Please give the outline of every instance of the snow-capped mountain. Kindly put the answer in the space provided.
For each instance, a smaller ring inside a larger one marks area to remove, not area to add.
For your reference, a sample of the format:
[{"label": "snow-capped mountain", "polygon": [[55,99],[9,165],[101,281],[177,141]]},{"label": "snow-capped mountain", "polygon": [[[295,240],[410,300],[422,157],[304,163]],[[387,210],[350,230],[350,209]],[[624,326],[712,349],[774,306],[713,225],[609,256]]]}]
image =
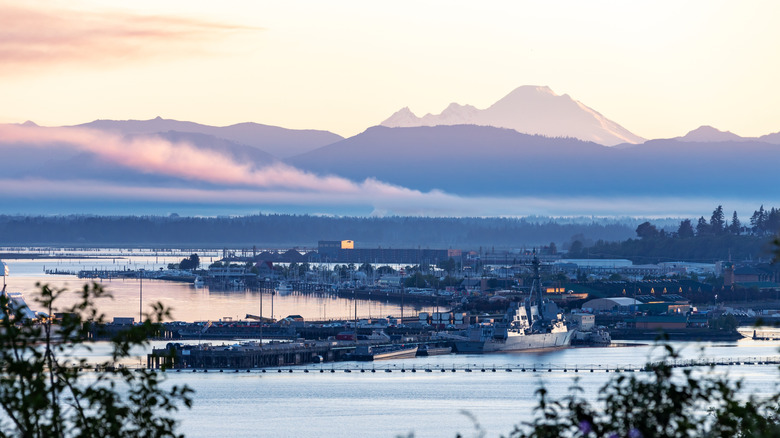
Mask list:
[{"label": "snow-capped mountain", "polygon": [[407,127],[468,124],[514,129],[522,133],[543,135],[549,137],[570,137],[610,146],[625,143],[641,143],[645,140],[605,117],[599,113],[567,95],[557,95],[547,86],[521,86],[486,109],[479,109],[469,105],[450,104],[443,112],[437,115],[429,114],[419,118],[407,107],[400,110],[380,124],[384,127]]}]

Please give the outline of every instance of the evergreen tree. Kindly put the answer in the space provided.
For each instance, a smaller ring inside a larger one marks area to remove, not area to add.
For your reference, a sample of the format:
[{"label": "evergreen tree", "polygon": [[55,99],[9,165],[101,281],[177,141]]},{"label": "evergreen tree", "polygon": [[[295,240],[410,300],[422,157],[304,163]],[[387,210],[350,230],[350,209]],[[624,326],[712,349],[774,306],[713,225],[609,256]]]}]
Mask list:
[{"label": "evergreen tree", "polygon": [[710,227],[712,234],[722,234],[724,231],[725,219],[722,206],[720,204],[713,212],[710,221]]},{"label": "evergreen tree", "polygon": [[763,205],[761,205],[759,210],[754,212],[754,213],[751,217],[751,227],[754,234],[759,234],[759,235],[763,234],[765,230],[764,225],[766,216]]},{"label": "evergreen tree", "polygon": [[767,232],[772,233],[776,233],[780,232],[780,210],[773,207],[765,217],[764,225]]},{"label": "evergreen tree", "polygon": [[200,260],[198,254],[193,254],[188,258],[183,258],[179,264],[179,268],[183,270],[190,270],[197,269],[200,264]]},{"label": "evergreen tree", "polygon": [[741,233],[741,224],[738,218],[737,212],[735,210],[733,213],[731,224],[729,227],[729,231],[731,234],[738,235]]},{"label": "evergreen tree", "polygon": [[703,236],[711,234],[711,227],[707,222],[706,220],[703,216],[699,218],[696,228],[696,235],[699,236]]},{"label": "evergreen tree", "polygon": [[659,233],[656,227],[648,222],[644,222],[637,227],[636,232],[637,236],[643,239],[648,239],[652,238],[657,237]]},{"label": "evergreen tree", "polygon": [[678,229],[678,237],[683,238],[689,238],[694,237],[694,230],[690,219],[682,220]]}]

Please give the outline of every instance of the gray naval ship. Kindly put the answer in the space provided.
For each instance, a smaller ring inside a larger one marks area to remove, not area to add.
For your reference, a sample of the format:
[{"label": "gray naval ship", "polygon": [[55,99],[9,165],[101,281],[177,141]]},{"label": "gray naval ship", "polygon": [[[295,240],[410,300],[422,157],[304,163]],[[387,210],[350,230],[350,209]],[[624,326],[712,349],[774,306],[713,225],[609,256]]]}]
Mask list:
[{"label": "gray naval ship", "polygon": [[491,324],[473,325],[461,334],[450,337],[458,353],[483,353],[540,349],[562,348],[570,346],[574,330],[570,329],[561,311],[555,303],[545,298],[540,282],[538,257],[534,256],[533,262],[534,278],[529,298],[522,303],[513,303],[508,310],[502,321]]}]

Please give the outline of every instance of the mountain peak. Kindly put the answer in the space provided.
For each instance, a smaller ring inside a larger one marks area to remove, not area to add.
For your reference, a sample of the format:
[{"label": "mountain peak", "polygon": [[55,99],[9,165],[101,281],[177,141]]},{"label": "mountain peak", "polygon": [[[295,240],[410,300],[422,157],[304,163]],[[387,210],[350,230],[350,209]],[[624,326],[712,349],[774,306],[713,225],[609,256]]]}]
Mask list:
[{"label": "mountain peak", "polygon": [[34,122],[30,120],[28,120],[21,124],[21,126],[30,127],[37,127],[40,125],[38,125]]},{"label": "mountain peak", "polygon": [[721,131],[709,125],[703,125],[689,132],[685,136],[676,138],[682,141],[689,142],[713,142],[736,141],[743,141],[745,139],[729,131]]},{"label": "mountain peak", "polygon": [[390,127],[405,127],[468,124],[513,129],[521,133],[542,135],[549,137],[570,137],[610,146],[625,143],[640,143],[644,140],[592,109],[573,99],[568,94],[558,95],[548,86],[527,85],[518,87],[486,109],[478,109],[473,106],[452,103],[439,115],[427,114],[422,118],[415,116],[405,107],[380,124]]},{"label": "mountain peak", "polygon": [[407,106],[397,111],[379,125],[390,127],[404,127],[419,126],[421,119],[414,114]]},{"label": "mountain peak", "polygon": [[508,96],[518,94],[534,94],[545,95],[558,96],[549,86],[523,85],[514,89],[513,91],[508,94]]}]

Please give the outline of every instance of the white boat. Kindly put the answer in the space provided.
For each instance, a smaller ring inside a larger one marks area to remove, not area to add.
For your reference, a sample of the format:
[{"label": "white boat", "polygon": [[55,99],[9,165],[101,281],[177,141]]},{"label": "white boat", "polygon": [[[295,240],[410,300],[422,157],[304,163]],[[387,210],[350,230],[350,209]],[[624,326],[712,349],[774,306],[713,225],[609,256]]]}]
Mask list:
[{"label": "white boat", "polygon": [[205,283],[202,277],[198,276],[197,276],[193,282],[193,285],[196,287],[202,287],[206,284]]},{"label": "white boat", "polygon": [[293,291],[293,287],[288,283],[283,281],[281,281],[277,287],[275,287],[276,292],[280,294],[288,294]]},{"label": "white boat", "polygon": [[541,288],[539,273],[539,261],[535,256],[533,261],[534,273],[534,280],[529,297],[526,302],[512,307],[508,310],[503,321],[491,324],[473,325],[461,335],[452,338],[456,351],[460,353],[481,353],[543,349],[564,348],[570,346],[574,331],[570,329],[562,313],[555,303],[545,298]]},{"label": "white boat", "polygon": [[23,320],[35,320],[39,318],[38,313],[32,310],[27,304],[22,293],[20,292],[7,292],[4,286],[1,292],[7,299],[7,304],[12,315],[16,312],[20,312]]}]

